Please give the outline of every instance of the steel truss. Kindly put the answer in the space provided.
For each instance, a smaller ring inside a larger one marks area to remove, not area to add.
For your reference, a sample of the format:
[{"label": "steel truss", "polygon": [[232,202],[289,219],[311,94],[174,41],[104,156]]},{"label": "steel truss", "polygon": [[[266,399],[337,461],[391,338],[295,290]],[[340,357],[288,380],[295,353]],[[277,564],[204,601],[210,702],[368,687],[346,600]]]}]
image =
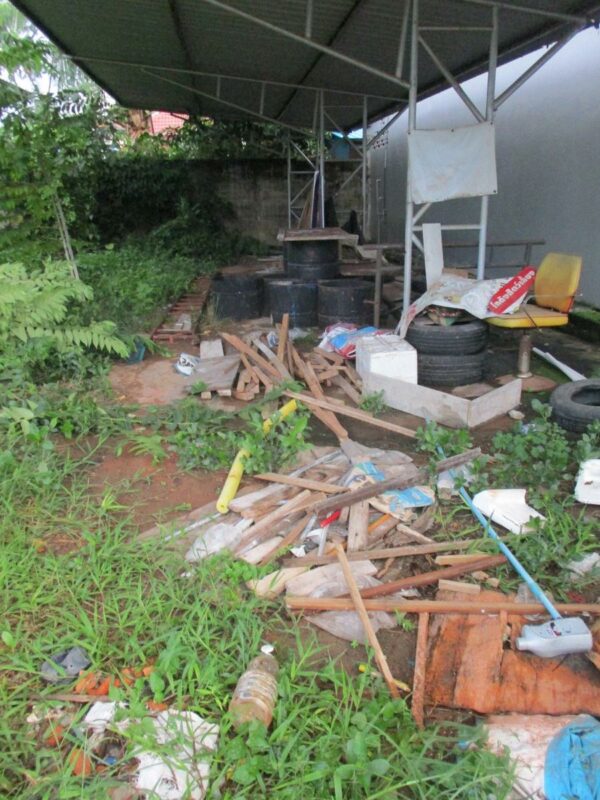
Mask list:
[{"label": "steel truss", "polygon": [[[431,59],[447,82],[471,113],[477,123],[486,122],[493,123],[497,109],[587,24],[588,20],[579,17],[548,12],[523,5],[493,0],[456,0],[460,2],[489,7],[491,12],[490,25],[478,29],[490,32],[485,110],[480,110],[431,46],[423,34],[431,30],[452,32],[453,36],[462,31],[474,29],[467,28],[421,25],[419,19],[419,0],[407,0],[411,7],[410,56],[410,82],[408,112],[408,136],[418,128],[417,103],[419,48]],[[500,95],[496,98],[496,74],[498,54],[499,15],[501,10],[519,13],[540,15],[573,23],[575,28],[553,45]],[[418,205],[412,201],[410,182],[410,147],[407,158],[407,170],[403,304],[404,311],[410,305],[413,251],[414,246],[423,253],[423,244],[418,235],[422,230],[421,220],[434,204],[428,203]],[[479,219],[476,223],[442,225],[442,231],[461,230],[478,232],[477,279],[484,279],[489,205],[489,197],[484,195],[481,199]]]},{"label": "steel truss", "polygon": [[[421,25],[419,19],[419,0],[404,0],[395,70],[386,71],[313,39],[314,0],[306,0],[304,33],[300,34],[221,0],[198,0],[205,4],[237,17],[326,56],[338,60],[394,86],[395,94],[379,95],[276,81],[204,72],[187,68],[175,68],[92,57],[70,57],[77,62],[97,62],[131,67],[153,77],[245,114],[280,125],[290,131],[290,149],[288,155],[288,221],[291,226],[297,218],[295,208],[318,174],[320,178],[320,221],[324,225],[326,151],[325,136],[327,130],[341,130],[335,121],[331,97],[351,97],[361,102],[363,135],[361,144],[348,140],[360,155],[360,163],[344,183],[360,178],[362,186],[361,225],[368,234],[368,152],[408,105],[408,135],[417,129],[417,102],[419,47],[428,56],[477,121],[493,123],[497,109],[568,42],[579,31],[595,20],[579,15],[549,11],[514,0],[453,0],[453,2],[490,8],[490,25],[476,26],[442,25]],[[549,49],[499,96],[495,97],[495,83],[498,52],[499,12],[537,16],[571,25],[572,29]],[[468,31],[489,32],[488,76],[485,110],[479,109],[426,39],[429,32],[458,34]],[[312,132],[318,143],[316,155],[306,154],[291,138],[293,133],[310,134],[308,130],[281,121],[265,114],[265,103],[269,86],[284,86],[314,94],[314,109]],[[420,221],[432,206],[429,202],[417,209],[412,200],[407,176],[404,281],[403,304],[406,309],[410,300],[413,247],[424,248],[417,234],[421,231]],[[481,200],[479,219],[476,223],[442,226],[442,230],[471,230],[479,233],[477,272],[479,278],[484,278],[489,197],[483,196]],[[390,106],[400,109],[378,133],[368,139],[369,97],[390,99]],[[227,98],[229,82],[257,83],[261,85],[259,106],[252,108]],[[189,47],[180,20],[175,0],[169,0],[172,21],[185,53],[187,66],[191,63]],[[215,79],[215,92],[198,89],[194,82],[196,76]],[[293,170],[292,154],[299,155],[309,166],[308,171]],[[292,186],[294,179],[303,172],[312,176],[299,191]],[[407,81],[402,74],[407,47],[410,53],[410,75]]]}]

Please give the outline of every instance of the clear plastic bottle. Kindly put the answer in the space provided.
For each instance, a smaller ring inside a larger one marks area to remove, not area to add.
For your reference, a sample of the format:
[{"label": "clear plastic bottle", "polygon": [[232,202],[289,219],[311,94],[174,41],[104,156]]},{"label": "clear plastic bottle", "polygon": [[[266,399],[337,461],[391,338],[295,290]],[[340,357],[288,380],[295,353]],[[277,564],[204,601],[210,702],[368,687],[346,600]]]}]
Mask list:
[{"label": "clear plastic bottle", "polygon": [[252,660],[238,681],[229,708],[233,726],[237,728],[243,724],[252,720],[258,720],[262,722],[268,727],[272,721],[274,708],[277,696],[277,676],[279,668],[277,660],[271,655],[262,654]]}]

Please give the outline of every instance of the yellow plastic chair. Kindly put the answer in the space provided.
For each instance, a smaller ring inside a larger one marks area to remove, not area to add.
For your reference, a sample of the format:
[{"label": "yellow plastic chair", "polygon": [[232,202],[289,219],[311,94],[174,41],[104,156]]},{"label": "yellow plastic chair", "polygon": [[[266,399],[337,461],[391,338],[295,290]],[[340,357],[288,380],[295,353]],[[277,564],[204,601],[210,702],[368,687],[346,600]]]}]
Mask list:
[{"label": "yellow plastic chair", "polygon": [[[526,302],[514,313],[487,318],[488,323],[497,327],[516,329],[525,329],[562,326],[568,324],[569,318],[568,314],[573,304],[581,276],[582,260],[580,256],[558,253],[549,253],[543,259],[537,270],[534,285],[534,303]],[[532,342],[531,334],[526,329],[520,339],[517,377],[529,377]]]}]

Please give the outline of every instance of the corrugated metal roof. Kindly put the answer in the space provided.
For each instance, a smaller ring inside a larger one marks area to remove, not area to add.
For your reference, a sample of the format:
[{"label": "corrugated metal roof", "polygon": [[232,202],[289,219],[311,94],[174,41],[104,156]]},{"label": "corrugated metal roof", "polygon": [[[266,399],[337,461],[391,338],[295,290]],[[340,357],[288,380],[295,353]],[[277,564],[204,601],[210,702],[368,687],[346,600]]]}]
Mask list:
[{"label": "corrugated metal roof", "polygon": [[[214,5],[211,0],[101,0],[13,0],[51,39],[123,105],[136,108],[157,109],[235,119],[245,115],[239,106],[258,113],[262,106],[264,115],[295,127],[312,127],[315,104],[315,89],[269,84],[262,95],[261,83],[215,77],[219,75],[325,89],[337,122],[347,130],[361,122],[362,94],[370,95],[368,106],[369,119],[377,118],[407,99],[407,91],[398,84],[337,59]],[[312,40],[393,76],[395,72],[405,0],[313,0]],[[506,9],[513,0],[501,3],[499,45],[500,63],[556,40],[574,27],[574,22]],[[427,40],[456,77],[467,77],[486,69],[490,35],[487,31],[466,31],[452,34],[428,31]],[[304,37],[308,0],[224,0],[225,4]],[[490,26],[491,7],[461,0],[420,0],[420,21],[422,25]],[[598,0],[525,0],[529,8],[589,18],[599,10]],[[424,53],[419,62],[419,94],[423,96],[447,85],[438,69]],[[408,47],[403,74],[408,74]],[[333,90],[350,93],[334,95]]]}]

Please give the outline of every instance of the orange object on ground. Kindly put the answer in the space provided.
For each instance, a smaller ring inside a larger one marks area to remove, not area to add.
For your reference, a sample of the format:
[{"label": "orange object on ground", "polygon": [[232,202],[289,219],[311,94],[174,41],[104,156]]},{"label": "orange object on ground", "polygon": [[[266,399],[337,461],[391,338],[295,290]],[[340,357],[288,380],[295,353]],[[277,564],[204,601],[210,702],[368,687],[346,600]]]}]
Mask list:
[{"label": "orange object on ground", "polygon": [[44,738],[44,742],[48,745],[54,747],[59,747],[64,738],[65,731],[65,727],[58,723],[50,723],[48,729]]},{"label": "orange object on ground", "polygon": [[104,696],[108,694],[111,687],[132,686],[137,679],[150,676],[155,668],[152,664],[148,664],[141,668],[125,668],[121,671],[122,679],[114,676],[107,676],[99,672],[94,672],[82,673],[74,688],[74,692],[78,694],[87,694],[93,696]]},{"label": "orange object on ground", "polygon": [[93,762],[90,758],[82,749],[76,747],[72,749],[67,758],[67,762],[71,770],[74,775],[86,778],[93,774],[95,770]]},{"label": "orange object on ground", "polygon": [[[425,704],[429,705],[471,709],[479,713],[566,714],[586,713],[600,716],[600,672],[583,656],[579,655],[553,659],[540,658],[529,653],[503,647],[504,633],[510,629],[510,639],[514,642],[526,620],[521,616],[501,613],[483,616],[458,614],[431,615],[429,630]],[[482,604],[507,600],[502,593],[484,590],[477,597]],[[452,592],[438,592],[437,600],[467,600],[467,596]]]},{"label": "orange object on ground", "polygon": [[163,711],[168,709],[168,703],[159,702],[152,700],[146,702],[147,709],[152,712],[158,712]]}]

